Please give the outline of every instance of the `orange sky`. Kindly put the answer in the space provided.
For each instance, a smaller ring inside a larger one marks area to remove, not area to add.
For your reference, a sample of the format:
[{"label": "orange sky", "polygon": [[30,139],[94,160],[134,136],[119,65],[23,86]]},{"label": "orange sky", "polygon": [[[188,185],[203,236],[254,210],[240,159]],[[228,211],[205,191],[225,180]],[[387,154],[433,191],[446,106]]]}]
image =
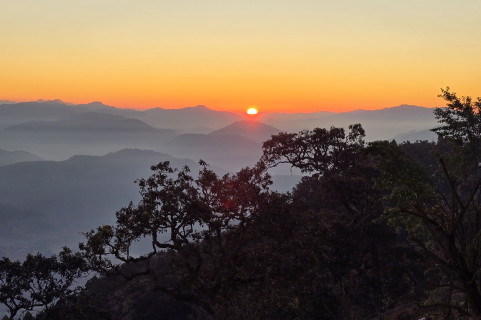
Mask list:
[{"label": "orange sky", "polygon": [[98,101],[114,106],[146,109],[152,107],[176,108],[201,104],[217,110],[241,111],[254,104],[262,111],[305,112],[323,110],[338,111],[381,108],[404,104],[434,107],[444,104],[437,96],[442,88],[449,86],[460,95],[481,96],[481,18],[481,2],[476,0],[413,0],[397,1],[375,0],[256,0],[189,0],[169,1],[147,0],[88,0],[76,1],[54,0],[17,0],[0,2],[0,100],[24,101],[42,99],[59,99],[75,103]]}]

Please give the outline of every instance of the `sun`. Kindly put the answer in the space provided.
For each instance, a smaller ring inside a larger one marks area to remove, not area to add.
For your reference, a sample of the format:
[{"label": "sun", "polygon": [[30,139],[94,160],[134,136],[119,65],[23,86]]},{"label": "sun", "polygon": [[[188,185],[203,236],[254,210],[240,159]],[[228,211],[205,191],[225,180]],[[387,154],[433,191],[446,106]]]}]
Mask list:
[{"label": "sun", "polygon": [[251,107],[246,111],[248,115],[255,115],[259,112],[258,111],[256,108],[252,107]]}]

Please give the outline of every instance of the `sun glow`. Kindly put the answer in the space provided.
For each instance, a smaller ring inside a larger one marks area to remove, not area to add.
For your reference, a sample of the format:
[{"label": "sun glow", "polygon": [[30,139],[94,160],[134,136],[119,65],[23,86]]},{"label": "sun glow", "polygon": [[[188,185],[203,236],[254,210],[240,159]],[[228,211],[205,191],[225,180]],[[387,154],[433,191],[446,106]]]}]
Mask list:
[{"label": "sun glow", "polygon": [[256,115],[258,112],[259,111],[255,108],[252,107],[248,109],[247,112],[248,115]]}]

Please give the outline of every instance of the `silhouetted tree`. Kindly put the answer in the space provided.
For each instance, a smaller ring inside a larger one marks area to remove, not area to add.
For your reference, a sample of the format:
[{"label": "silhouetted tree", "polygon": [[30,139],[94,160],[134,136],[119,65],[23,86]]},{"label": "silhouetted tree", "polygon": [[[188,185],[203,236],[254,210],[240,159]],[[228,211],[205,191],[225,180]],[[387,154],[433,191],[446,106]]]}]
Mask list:
[{"label": "silhouetted tree", "polygon": [[78,253],[72,253],[69,249],[65,248],[56,256],[46,257],[40,254],[34,255],[27,255],[26,259],[22,262],[16,261],[11,261],[7,258],[3,258],[0,262],[0,303],[4,304],[9,311],[9,316],[11,320],[22,310],[32,310],[35,308],[41,308],[48,309],[58,301],[67,297],[77,290],[73,286],[76,280],[82,276],[87,270],[82,256]]},{"label": "silhouetted tree", "polygon": [[[149,274],[157,278],[157,289],[196,304],[208,314],[217,313],[219,295],[235,281],[245,281],[248,276],[240,272],[237,266],[239,261],[244,258],[240,249],[247,241],[245,236],[253,218],[259,214],[269,204],[269,193],[270,177],[262,167],[246,168],[235,174],[229,174],[219,177],[201,161],[203,167],[196,180],[191,176],[187,167],[179,171],[170,167],[168,161],[152,167],[153,173],[151,177],[138,181],[142,198],[138,205],[131,204],[117,212],[117,222],[115,226],[104,226],[86,233],[87,242],[80,246],[92,269],[105,274],[119,273],[128,278]],[[159,252],[176,268],[170,269],[170,274],[160,274],[152,270],[151,259]],[[132,243],[144,238],[150,238],[153,250],[139,257],[132,257],[130,253]],[[114,263],[114,259],[126,263],[132,263],[146,261],[146,266],[133,272],[124,266]],[[176,283],[172,283],[172,274],[177,275]]]},{"label": "silhouetted tree", "polygon": [[343,128],[332,127],[328,130],[323,128],[316,128],[311,131],[305,130],[298,133],[282,133],[273,136],[267,141],[263,143],[263,154],[261,161],[270,168],[282,163],[286,163],[301,169],[302,173],[307,173],[320,175],[342,171],[353,164],[358,158],[357,154],[361,151],[364,145],[364,140],[365,132],[360,124],[349,125],[349,132],[347,136]]},{"label": "silhouetted tree", "polygon": [[[386,301],[394,302],[407,297],[422,276],[422,257],[406,243],[399,240],[394,231],[379,220],[385,210],[380,201],[383,193],[373,188],[373,178],[380,175],[371,158],[364,150],[364,131],[360,125],[351,125],[347,136],[342,128],[317,129],[289,134],[283,133],[274,136],[263,144],[263,155],[261,160],[267,167],[275,166],[281,163],[286,163],[308,174],[293,190],[293,202],[302,203],[304,207],[300,214],[312,216],[319,232],[315,232],[303,223],[303,226],[311,232],[310,244],[317,247],[316,256],[320,263],[314,271],[313,279],[322,279],[322,284],[317,284],[319,297],[318,307],[328,319],[340,319],[365,318],[373,314],[381,314],[392,305]],[[410,257],[409,261],[400,257]]]},{"label": "silhouetted tree", "polygon": [[0,262],[0,302],[9,310],[9,317],[5,316],[8,319],[14,319],[18,312],[22,310],[30,310],[35,306],[35,302],[32,301],[25,296],[25,293],[28,289],[28,279],[23,272],[21,263],[17,261],[12,261],[7,258],[3,258]]},{"label": "silhouetted tree", "polygon": [[[446,88],[442,95],[447,102],[447,108],[436,109],[436,115],[442,126],[433,130],[438,133],[439,141],[437,145],[425,145],[423,159],[418,156],[423,153],[420,149],[417,156],[412,156],[412,152],[407,153],[394,142],[378,142],[371,144],[371,149],[377,157],[382,176],[377,180],[377,184],[390,192],[386,199],[390,207],[386,213],[392,223],[403,226],[410,234],[410,238],[423,249],[426,255],[443,274],[440,285],[448,294],[448,298],[443,301],[434,301],[434,305],[445,306],[449,312],[455,311],[459,314],[471,313],[477,318],[481,317],[481,279],[479,271],[481,267],[481,202],[480,195],[481,181],[478,163],[480,159],[480,144],[481,138],[479,113],[481,102],[479,97],[474,105],[469,97],[460,99]],[[470,309],[463,307],[458,298],[453,298],[457,292],[463,293]],[[408,145],[408,149],[412,149],[413,145]]]}]

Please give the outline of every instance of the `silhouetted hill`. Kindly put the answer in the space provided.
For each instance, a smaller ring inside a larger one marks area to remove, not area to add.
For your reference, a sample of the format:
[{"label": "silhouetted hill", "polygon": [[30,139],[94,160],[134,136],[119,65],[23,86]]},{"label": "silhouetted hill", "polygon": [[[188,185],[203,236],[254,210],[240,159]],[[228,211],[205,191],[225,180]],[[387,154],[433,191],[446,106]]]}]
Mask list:
[{"label": "silhouetted hill", "polygon": [[354,123],[361,123],[366,131],[366,137],[368,141],[376,140],[393,139],[396,135],[404,133],[411,130],[417,131],[430,129],[436,126],[437,122],[433,113],[433,109],[423,107],[408,105],[403,105],[399,106],[377,110],[358,110],[349,112],[335,113],[324,112],[293,114],[292,118],[285,114],[279,114],[263,115],[261,120],[266,123],[274,126],[284,131],[295,132],[305,129],[312,129],[316,127],[323,127],[328,128],[332,126],[345,127]]},{"label": "silhouetted hill", "polygon": [[158,127],[172,129],[180,129],[185,132],[194,133],[207,133],[218,128],[229,124],[235,121],[242,119],[242,117],[238,114],[229,112],[212,110],[204,106],[198,106],[194,107],[189,107],[178,109],[171,109],[155,108],[144,111],[137,118],[155,127]]},{"label": "silhouetted hill", "polygon": [[39,121],[31,121],[5,128],[0,136],[0,146],[10,149],[20,149],[32,152],[46,159],[55,160],[63,160],[76,154],[84,154],[99,155],[125,148],[138,148],[160,150],[162,143],[172,138],[178,133],[173,130],[153,128],[142,121],[108,113],[86,112],[59,120]]},{"label": "silhouetted hill", "polygon": [[82,110],[84,112],[96,112],[115,113],[119,112],[121,113],[125,111],[129,112],[132,111],[139,112],[139,111],[128,109],[120,109],[113,106],[106,105],[101,102],[97,101],[86,104],[83,104],[73,105],[74,108]]},{"label": "silhouetted hill", "polygon": [[[83,113],[91,112],[113,114],[128,118],[140,120],[153,127],[180,130],[186,133],[208,133],[243,119],[240,114],[212,110],[204,106],[189,107],[178,109],[172,109],[154,108],[143,111],[128,109],[122,109],[106,105],[100,102],[94,102],[87,104],[71,105],[58,100],[51,101],[27,102],[0,105],[0,128],[30,121],[47,120],[59,120]],[[362,123],[367,130],[367,140],[384,139],[392,139],[397,135],[413,130],[418,131],[433,128],[437,123],[433,114],[433,109],[409,105],[396,106],[379,110],[360,110],[338,113],[329,112],[299,113],[266,113],[259,116],[262,122],[284,131],[295,132],[305,129],[313,129],[314,127],[347,126],[353,123]]]},{"label": "silhouetted hill", "polygon": [[229,171],[236,171],[243,167],[255,165],[262,153],[260,143],[239,135],[231,134],[227,134],[223,135],[219,134],[184,134],[176,137],[168,143],[169,154],[177,156],[193,158],[199,158],[204,160],[211,164],[216,165]]},{"label": "silhouetted hill", "polygon": [[12,104],[6,104],[0,105],[0,127],[4,127],[34,120],[57,120],[71,116],[76,112],[72,108],[59,101],[55,100],[54,101],[36,102],[24,102]]},{"label": "silhouetted hill", "polygon": [[31,161],[38,161],[43,160],[43,159],[35,155],[28,152],[22,151],[8,151],[1,149],[0,150],[0,166],[8,165],[20,162]]},{"label": "silhouetted hill", "polygon": [[[142,148],[195,159],[202,158],[230,170],[236,170],[243,166],[252,164],[260,154],[260,142],[267,139],[279,130],[290,132],[297,132],[303,129],[312,129],[316,127],[347,126],[354,123],[361,123],[366,130],[366,140],[391,139],[410,131],[420,131],[429,129],[437,125],[432,109],[406,105],[378,110],[361,110],[340,113],[324,112],[287,114],[277,113],[259,115],[259,128],[252,128],[253,123],[240,121],[243,117],[236,113],[215,111],[202,106],[174,109],[155,108],[143,111],[116,108],[97,102],[80,105],[71,105],[55,100],[48,101],[21,103],[0,106],[0,128],[8,124],[10,128],[0,133],[0,147],[9,150],[27,150],[45,159],[62,160],[76,154],[84,154],[99,155],[125,148]],[[180,132],[189,134],[212,133],[207,136],[227,136],[222,138],[213,138],[198,136],[186,136],[171,140]],[[250,142],[238,138],[248,138]],[[255,148],[253,142],[259,143]],[[195,140],[188,141],[189,137]]]},{"label": "silhouetted hill", "polygon": [[[160,132],[160,129],[156,129],[137,119],[130,119],[117,115],[105,113],[91,112],[87,112],[64,119],[52,121],[31,121],[6,128],[7,131],[39,131],[43,132],[50,131],[63,131],[66,133],[76,131],[93,132],[91,131],[106,132],[126,132],[130,133],[145,132]],[[173,132],[170,130],[164,130],[164,132]]]},{"label": "silhouetted hill", "polygon": [[11,101],[7,100],[0,100],[0,105],[7,104],[15,104],[16,102]]},{"label": "silhouetted hill", "polygon": [[60,120],[84,113],[89,113],[93,112],[97,113],[112,114],[134,119],[140,120],[155,128],[163,128],[179,130],[183,130],[184,132],[207,133],[218,128],[229,124],[242,118],[239,114],[228,112],[212,110],[204,106],[189,107],[178,109],[171,109],[155,108],[142,111],[130,109],[122,109],[106,105],[100,102],[95,102],[77,105],[67,104],[60,100],[42,101],[16,103],[0,105],[0,128],[11,126],[30,121],[49,121]]},{"label": "silhouetted hill", "polygon": [[11,247],[27,249],[31,252],[55,250],[64,245],[75,246],[82,237],[80,233],[100,225],[114,222],[114,213],[130,201],[139,199],[138,187],[133,181],[150,175],[150,166],[161,161],[170,161],[174,167],[189,165],[195,173],[197,165],[189,160],[175,158],[158,152],[129,149],[101,156],[76,156],[61,162],[49,161],[26,162],[0,167],[0,237],[0,256],[11,251]]},{"label": "silhouetted hill", "polygon": [[268,140],[272,135],[279,134],[280,130],[269,125],[256,121],[251,121],[246,120],[242,121],[237,121],[233,123],[218,130],[211,132],[210,135],[239,135],[258,142],[262,142]]}]

